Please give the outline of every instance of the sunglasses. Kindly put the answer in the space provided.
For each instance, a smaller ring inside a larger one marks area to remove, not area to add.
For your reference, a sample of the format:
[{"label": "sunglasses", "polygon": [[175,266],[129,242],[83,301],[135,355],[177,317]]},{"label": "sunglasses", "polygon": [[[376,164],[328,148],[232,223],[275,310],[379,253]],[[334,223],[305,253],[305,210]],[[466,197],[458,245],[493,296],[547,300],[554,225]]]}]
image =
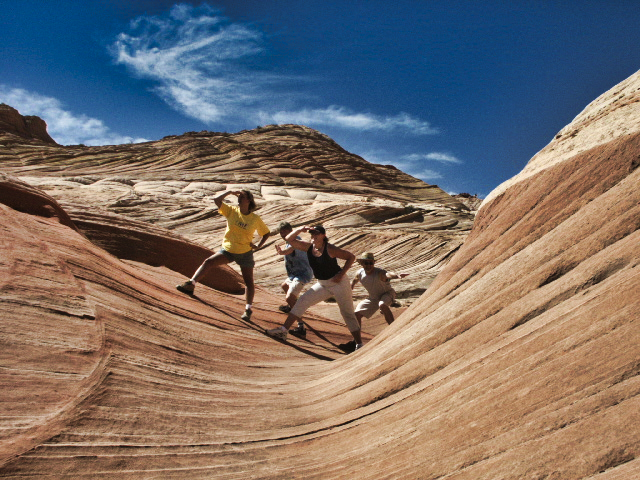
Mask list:
[{"label": "sunglasses", "polygon": [[370,260],[364,260],[366,261],[361,261],[361,264],[364,265],[373,265],[374,263],[374,261]]}]

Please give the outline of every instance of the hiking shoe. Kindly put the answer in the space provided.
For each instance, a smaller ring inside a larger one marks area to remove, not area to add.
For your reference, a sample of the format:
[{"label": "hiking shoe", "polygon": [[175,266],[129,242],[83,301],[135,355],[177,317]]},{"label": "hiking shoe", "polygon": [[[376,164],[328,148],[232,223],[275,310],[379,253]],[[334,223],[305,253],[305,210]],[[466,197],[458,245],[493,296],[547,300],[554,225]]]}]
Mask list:
[{"label": "hiking shoe", "polygon": [[192,280],[188,280],[176,286],[176,287],[178,291],[191,295],[194,293],[195,285],[190,281]]},{"label": "hiking shoe", "polygon": [[286,340],[287,338],[287,331],[279,327],[277,327],[273,329],[269,329],[265,330],[265,333],[271,337],[281,340]]},{"label": "hiking shoe", "polygon": [[241,319],[246,321],[250,320],[252,314],[252,310],[250,309],[248,309],[242,314]]},{"label": "hiking shoe", "polygon": [[288,305],[283,305],[278,307],[279,311],[286,314],[290,313],[291,309],[292,308]]},{"label": "hiking shoe", "polygon": [[351,352],[355,351],[356,345],[355,340],[354,342],[353,340],[346,343],[338,345],[338,348],[342,350],[347,353],[351,353]]},{"label": "hiking shoe", "polygon": [[298,326],[290,330],[288,332],[297,337],[304,338],[306,337],[306,329],[304,325],[303,324],[299,324]]}]

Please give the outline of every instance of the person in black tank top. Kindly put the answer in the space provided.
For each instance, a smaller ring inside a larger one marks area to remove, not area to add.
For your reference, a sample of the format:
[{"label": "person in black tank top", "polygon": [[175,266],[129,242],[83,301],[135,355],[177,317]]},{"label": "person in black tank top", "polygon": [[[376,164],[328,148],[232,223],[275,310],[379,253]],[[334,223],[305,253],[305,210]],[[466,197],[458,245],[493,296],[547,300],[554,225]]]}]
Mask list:
[{"label": "person in black tank top", "polygon": [[314,248],[312,243],[307,250],[307,256],[315,277],[319,280],[328,280],[334,277],[342,269],[338,264],[337,259],[329,256],[327,248],[324,248],[320,257],[315,256],[313,252]]},{"label": "person in black tank top", "polygon": [[[315,277],[318,281],[299,298],[281,327],[266,330],[267,334],[275,338],[286,339],[289,329],[295,321],[300,322],[302,316],[308,308],[331,297],[336,299],[342,316],[349,330],[353,337],[356,350],[362,347],[362,342],[360,326],[355,316],[351,286],[346,273],[355,261],[355,255],[328,242],[325,229],[321,225],[313,227],[304,226],[294,230],[286,237],[287,243],[296,249],[306,252]],[[310,232],[312,241],[304,241],[297,238],[301,232]],[[339,266],[337,259],[345,260],[343,267]]]}]

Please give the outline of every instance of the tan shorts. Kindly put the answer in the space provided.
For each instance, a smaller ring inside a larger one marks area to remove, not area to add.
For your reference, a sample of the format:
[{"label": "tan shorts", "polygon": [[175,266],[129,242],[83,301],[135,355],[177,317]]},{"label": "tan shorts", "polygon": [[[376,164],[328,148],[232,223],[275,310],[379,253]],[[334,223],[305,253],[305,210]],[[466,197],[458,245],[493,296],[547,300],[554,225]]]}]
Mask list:
[{"label": "tan shorts", "polygon": [[393,302],[395,296],[391,293],[388,292],[383,294],[377,298],[367,298],[360,302],[357,306],[355,310],[355,314],[361,314],[364,318],[369,318],[378,310],[381,305],[391,306]]},{"label": "tan shorts", "polygon": [[287,293],[287,296],[292,295],[296,295],[294,296],[299,297],[302,290],[305,284],[298,279],[292,279],[288,278],[284,281],[289,287],[289,289]]}]

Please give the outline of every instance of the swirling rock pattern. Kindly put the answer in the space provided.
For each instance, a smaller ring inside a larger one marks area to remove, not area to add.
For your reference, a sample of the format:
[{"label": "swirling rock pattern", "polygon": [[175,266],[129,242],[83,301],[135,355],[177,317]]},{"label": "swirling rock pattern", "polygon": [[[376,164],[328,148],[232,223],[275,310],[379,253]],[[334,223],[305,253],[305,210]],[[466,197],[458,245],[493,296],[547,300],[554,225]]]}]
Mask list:
[{"label": "swirling rock pattern", "polygon": [[[204,286],[196,298],[180,295],[171,286],[182,276],[167,267],[118,258],[52,216],[1,205],[3,237],[0,256],[7,281],[2,287],[0,311],[21,313],[3,322],[2,405],[10,406],[2,421],[0,476],[38,478],[640,478],[640,116],[635,107],[640,92],[640,72],[623,83],[628,94],[621,99],[618,86],[592,104],[565,131],[579,130],[575,138],[601,139],[575,146],[556,161],[553,156],[501,187],[481,207],[470,235],[427,289],[393,324],[371,339],[368,335],[363,349],[345,357],[335,345],[347,338],[341,323],[311,313],[307,340],[275,341],[260,333],[283,318],[275,312],[280,299],[261,287],[250,324],[236,319],[244,300],[240,296]],[[313,220],[336,223],[330,229],[334,238],[366,247],[374,236],[388,239],[389,252],[401,251],[393,218],[413,214],[399,199],[386,198],[381,210],[349,209],[351,206],[331,199],[312,210],[320,212]],[[611,138],[595,134],[611,115],[629,120]],[[173,197],[141,213],[138,221],[153,218],[152,211],[172,211]],[[110,184],[97,188],[107,210],[115,210]],[[188,216],[168,218],[161,227],[176,231]],[[266,202],[261,209],[267,216],[282,207]],[[402,261],[421,261],[415,247]],[[544,150],[560,149],[561,134]],[[195,205],[189,213],[207,216]],[[190,236],[205,235],[191,226]],[[143,221],[128,227],[142,230]]]}]

